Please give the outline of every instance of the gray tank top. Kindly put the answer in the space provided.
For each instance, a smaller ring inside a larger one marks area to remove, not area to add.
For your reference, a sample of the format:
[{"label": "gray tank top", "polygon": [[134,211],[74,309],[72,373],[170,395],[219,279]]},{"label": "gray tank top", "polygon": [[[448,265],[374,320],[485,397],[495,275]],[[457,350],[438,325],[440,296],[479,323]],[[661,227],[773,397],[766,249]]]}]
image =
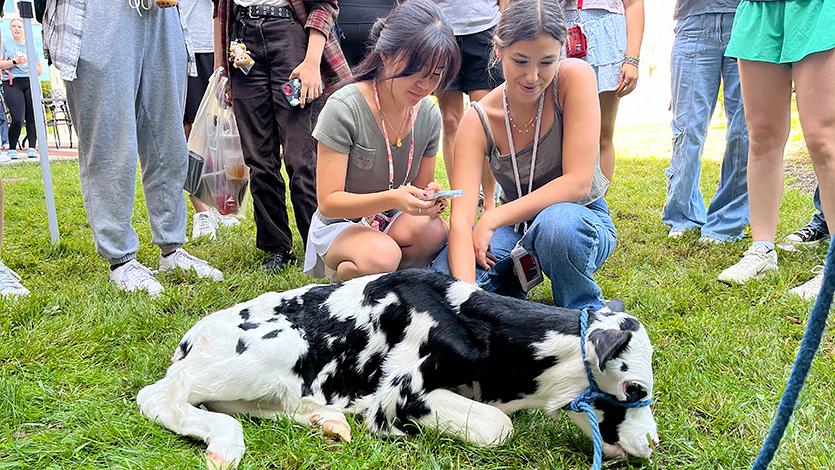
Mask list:
[{"label": "gray tank top", "polygon": [[[563,139],[562,110],[559,106],[556,79],[553,83],[554,108],[555,112],[553,124],[539,140],[533,186],[533,190],[538,189],[563,174],[562,165],[562,145]],[[493,175],[502,189],[501,202],[506,203],[518,198],[516,183],[510,154],[502,155],[496,147],[489,121],[486,113],[479,102],[472,102],[473,106],[480,118],[487,140],[487,155]],[[598,153],[591,188],[588,194],[576,203],[583,205],[588,205],[603,196],[608,188],[609,182],[600,170],[599,157]],[[530,176],[530,167],[533,145],[531,144],[517,151],[516,156],[522,190],[525,194]]]}]

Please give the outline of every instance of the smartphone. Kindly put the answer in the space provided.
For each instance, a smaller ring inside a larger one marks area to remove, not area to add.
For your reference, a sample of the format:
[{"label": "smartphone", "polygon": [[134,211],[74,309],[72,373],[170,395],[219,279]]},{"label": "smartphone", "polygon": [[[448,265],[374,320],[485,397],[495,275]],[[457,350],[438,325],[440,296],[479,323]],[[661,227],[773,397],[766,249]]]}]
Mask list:
[{"label": "smartphone", "polygon": [[281,87],[281,91],[284,96],[288,102],[292,106],[297,106],[300,104],[301,88],[301,82],[298,78],[294,78],[296,79],[291,80],[286,83]]},{"label": "smartphone", "polygon": [[444,191],[437,192],[427,197],[426,200],[434,200],[442,198],[453,198],[463,196],[463,190],[446,190]]}]

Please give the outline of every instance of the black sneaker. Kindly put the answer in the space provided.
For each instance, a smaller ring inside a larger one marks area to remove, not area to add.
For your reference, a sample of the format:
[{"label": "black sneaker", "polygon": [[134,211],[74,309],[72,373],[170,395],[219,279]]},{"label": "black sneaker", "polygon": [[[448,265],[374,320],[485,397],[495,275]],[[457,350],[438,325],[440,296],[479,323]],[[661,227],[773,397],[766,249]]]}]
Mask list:
[{"label": "black sneaker", "polygon": [[808,224],[801,228],[784,239],[784,243],[795,246],[813,246],[829,238],[829,233],[811,225],[812,224]]},{"label": "black sneaker", "polygon": [[296,259],[291,250],[287,252],[278,252],[268,253],[267,258],[263,261],[262,266],[263,269],[271,273],[280,271],[292,264]]}]

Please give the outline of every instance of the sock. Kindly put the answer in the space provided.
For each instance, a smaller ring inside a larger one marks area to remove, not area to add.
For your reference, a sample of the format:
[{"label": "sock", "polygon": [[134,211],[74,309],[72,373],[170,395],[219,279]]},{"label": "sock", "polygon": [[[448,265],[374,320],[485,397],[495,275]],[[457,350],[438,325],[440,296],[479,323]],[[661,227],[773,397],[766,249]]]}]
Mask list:
[{"label": "sock", "polygon": [[110,265],[110,271],[113,271],[122,266],[128,263],[130,260],[119,263],[113,264]]},{"label": "sock", "polygon": [[770,251],[774,249],[775,244],[773,242],[759,241],[755,241],[752,243],[752,247],[756,247],[759,246],[764,247],[768,250]]},{"label": "sock", "polygon": [[172,255],[177,251],[175,250],[167,254],[162,254],[161,252],[161,256],[164,258],[166,258]]}]

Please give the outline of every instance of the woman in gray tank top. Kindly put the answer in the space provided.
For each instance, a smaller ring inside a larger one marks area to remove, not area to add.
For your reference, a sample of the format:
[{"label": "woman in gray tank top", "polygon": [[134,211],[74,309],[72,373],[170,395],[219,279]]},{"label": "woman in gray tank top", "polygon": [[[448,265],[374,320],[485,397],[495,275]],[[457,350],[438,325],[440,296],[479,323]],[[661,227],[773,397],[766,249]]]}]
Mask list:
[{"label": "woman in gray tank top", "polygon": [[304,271],[314,277],[328,276],[337,282],[359,276],[428,265],[446,243],[446,226],[440,215],[448,201],[431,198],[432,194],[443,189],[433,181],[441,127],[440,113],[428,95],[449,83],[459,69],[459,51],[451,29],[443,20],[439,9],[430,0],[412,0],[397,7],[386,17],[375,24],[369,40],[376,46],[354,71],[354,80],[330,95],[319,117],[313,135],[318,142],[317,187],[318,210],[313,216],[307,242]]},{"label": "woman in gray tank top", "polygon": [[[550,278],[555,305],[571,308],[600,308],[603,304],[602,293],[592,275],[612,253],[616,240],[615,231],[604,196],[609,183],[600,171],[598,144],[600,132],[600,117],[595,76],[589,65],[577,59],[559,60],[566,33],[562,9],[553,0],[517,0],[510,3],[497,26],[494,41],[497,57],[501,62],[506,81],[470,109],[463,119],[456,141],[452,186],[465,192],[454,204],[451,213],[448,251],[440,252],[432,267],[491,291],[521,297],[545,275]],[[501,206],[483,214],[475,225],[479,184],[485,158],[504,193]]]}]

